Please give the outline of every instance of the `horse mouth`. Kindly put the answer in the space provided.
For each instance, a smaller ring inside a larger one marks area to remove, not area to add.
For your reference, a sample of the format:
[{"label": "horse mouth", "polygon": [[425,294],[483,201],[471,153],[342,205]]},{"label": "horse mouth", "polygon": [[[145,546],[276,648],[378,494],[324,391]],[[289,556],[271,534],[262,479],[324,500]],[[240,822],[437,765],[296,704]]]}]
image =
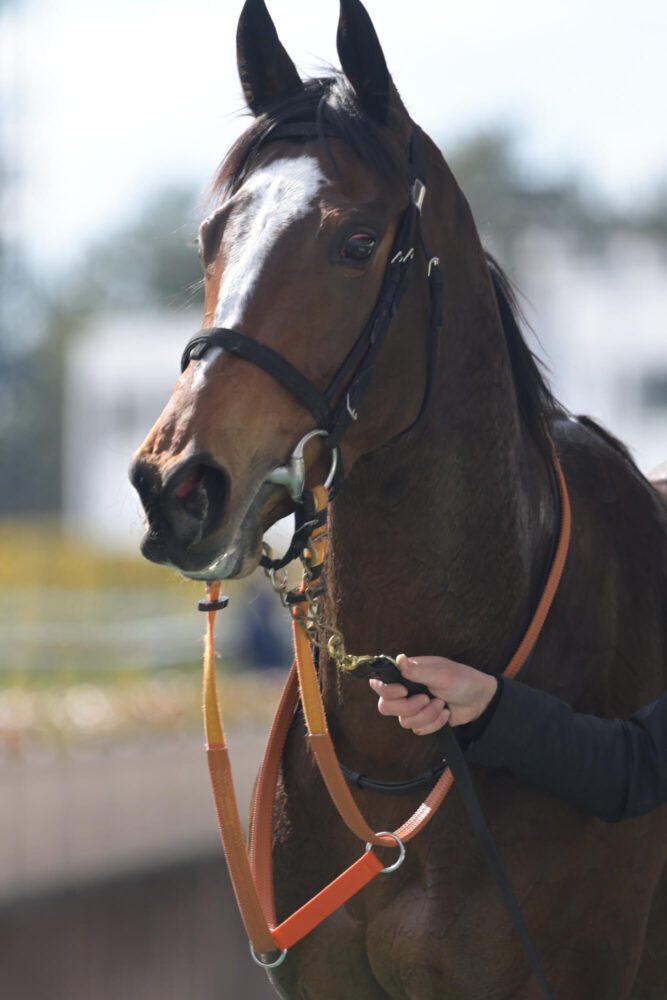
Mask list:
[{"label": "horse mouth", "polygon": [[216,526],[210,513],[193,493],[205,481],[198,469],[187,473],[172,491],[180,503],[189,501],[194,516],[199,518],[201,526],[191,540],[186,539],[185,544],[166,528],[163,520],[151,510],[146,510],[146,532],[141,543],[142,554],[149,560],[179,572],[188,579],[207,581],[240,578],[248,575],[256,569],[262,554],[262,542],[265,531],[293,508],[281,488],[262,479],[240,509],[233,516],[228,510],[221,526]]}]

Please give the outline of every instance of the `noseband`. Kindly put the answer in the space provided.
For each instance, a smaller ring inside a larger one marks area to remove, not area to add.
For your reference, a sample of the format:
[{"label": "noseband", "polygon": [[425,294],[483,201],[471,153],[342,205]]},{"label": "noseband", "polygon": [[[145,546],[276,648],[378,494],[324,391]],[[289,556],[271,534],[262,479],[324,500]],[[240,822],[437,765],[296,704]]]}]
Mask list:
[{"label": "noseband", "polygon": [[[402,299],[415,255],[416,237],[427,262],[430,302],[427,374],[422,404],[416,419],[402,434],[412,429],[421,419],[427,408],[432,393],[437,365],[438,336],[442,317],[442,281],[438,258],[432,256],[424,241],[421,211],[426,192],[426,168],[423,141],[419,128],[413,124],[410,146],[410,168],[411,200],[401,218],[374,309],[365,327],[324,392],[317,389],[298,369],[270,347],[238,331],[221,327],[203,328],[191,338],[182,354],[181,371],[192,361],[201,359],[210,347],[219,346],[265,370],[286,388],[314,417],[318,427],[325,433],[325,442],[332,451],[336,449],[351,422],[357,420],[359,408],[393,317]],[[282,124],[270,132],[265,141],[289,138],[320,137],[324,134],[342,138],[339,134],[312,121]],[[332,489],[332,496],[339,491],[342,481],[342,467],[338,461]]]}]

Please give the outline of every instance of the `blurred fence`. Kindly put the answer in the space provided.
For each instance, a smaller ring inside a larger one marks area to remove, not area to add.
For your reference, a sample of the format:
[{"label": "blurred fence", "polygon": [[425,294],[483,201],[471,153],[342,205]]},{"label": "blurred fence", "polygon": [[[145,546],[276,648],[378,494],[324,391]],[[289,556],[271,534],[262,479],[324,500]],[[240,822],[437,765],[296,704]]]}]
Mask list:
[{"label": "blurred fence", "polygon": [[[208,781],[201,727],[200,663],[204,620],[195,607],[203,589],[138,560],[113,560],[82,548],[48,525],[0,524],[0,967],[0,995],[36,1000],[142,1000],[175,998],[258,1000],[272,995],[264,974],[251,963],[225,869]],[[242,808],[244,814],[285,670],[262,669],[262,644],[255,641],[258,623],[269,624],[272,663],[289,663],[288,626],[264,580],[232,588],[230,609],[220,616],[218,632],[220,695]],[[271,630],[274,605],[279,613]]]}]

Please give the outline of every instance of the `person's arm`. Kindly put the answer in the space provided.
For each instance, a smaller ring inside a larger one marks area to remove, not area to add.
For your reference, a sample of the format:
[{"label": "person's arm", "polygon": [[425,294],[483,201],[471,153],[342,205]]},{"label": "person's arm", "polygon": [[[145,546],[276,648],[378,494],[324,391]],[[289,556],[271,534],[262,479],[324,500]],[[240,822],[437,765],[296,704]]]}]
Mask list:
[{"label": "person's arm", "polygon": [[505,768],[606,821],[614,822],[646,814],[667,801],[667,693],[627,720],[608,720],[574,712],[566,702],[517,681],[505,680],[498,705],[483,733],[468,749],[465,759],[488,766]]},{"label": "person's arm", "polygon": [[667,693],[628,720],[605,720],[576,713],[562,700],[515,681],[504,679],[499,687],[496,679],[448,659],[429,657],[410,659],[399,657],[399,666],[407,678],[426,684],[436,697],[429,700],[425,694],[407,698],[401,684],[388,685],[372,682],[373,691],[380,695],[379,709],[382,714],[398,716],[402,725],[421,735],[437,731],[445,723],[463,727],[468,761],[510,770],[520,778],[533,782],[607,821],[617,821],[648,813],[667,800]]}]

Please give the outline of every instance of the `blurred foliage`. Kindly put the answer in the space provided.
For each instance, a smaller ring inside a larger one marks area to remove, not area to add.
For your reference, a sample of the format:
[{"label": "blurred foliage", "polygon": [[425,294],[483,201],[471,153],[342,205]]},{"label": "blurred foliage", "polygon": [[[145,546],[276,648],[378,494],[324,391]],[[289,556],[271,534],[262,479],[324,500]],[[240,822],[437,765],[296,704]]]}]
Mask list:
[{"label": "blurred foliage", "polygon": [[196,246],[197,225],[194,220],[195,199],[192,190],[176,187],[162,190],[151,196],[138,218],[89,248],[86,254],[85,272],[75,275],[69,295],[82,308],[91,313],[116,309],[128,310],[152,307],[167,309],[201,301],[202,273]]},{"label": "blurred foliage", "polygon": [[611,231],[628,226],[630,222],[601,202],[589,191],[585,193],[576,177],[565,177],[549,182],[538,180],[521,165],[518,155],[516,137],[507,129],[495,129],[479,133],[463,143],[446,158],[469,203],[483,242],[506,263],[511,263],[516,241],[529,226],[540,226],[553,231],[566,231],[575,236],[580,244],[596,250]]},{"label": "blurred foliage", "polygon": [[150,200],[138,218],[88,249],[84,261],[59,279],[58,288],[46,288],[21,262],[19,249],[0,246],[0,514],[57,513],[61,508],[62,400],[65,363],[69,343],[84,330],[92,317],[116,309],[169,309],[195,300],[200,293],[201,270],[196,250],[188,242],[184,219],[193,217],[195,200],[192,193],[179,188],[164,190]]}]

